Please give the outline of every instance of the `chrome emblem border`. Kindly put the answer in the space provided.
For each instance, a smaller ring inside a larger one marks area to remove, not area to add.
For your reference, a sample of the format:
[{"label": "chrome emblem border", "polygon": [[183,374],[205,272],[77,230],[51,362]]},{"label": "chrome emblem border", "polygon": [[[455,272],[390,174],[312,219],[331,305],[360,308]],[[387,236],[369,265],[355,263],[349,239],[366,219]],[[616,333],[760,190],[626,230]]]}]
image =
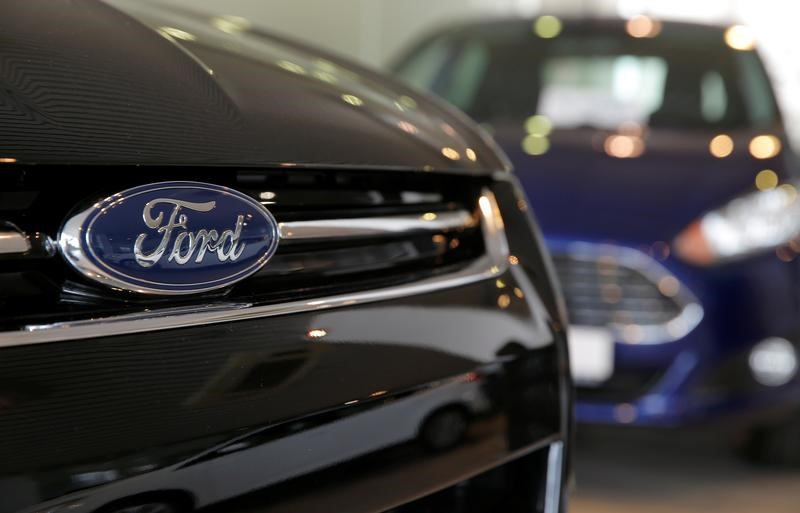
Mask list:
[{"label": "chrome emblem border", "polygon": [[86,278],[111,288],[145,294],[171,295],[200,293],[226,287],[244,279],[261,269],[275,253],[280,238],[278,224],[270,212],[256,200],[230,188],[207,183],[183,181],[154,183],[131,188],[103,199],[66,220],[59,232],[57,240],[60,251],[69,264]]}]

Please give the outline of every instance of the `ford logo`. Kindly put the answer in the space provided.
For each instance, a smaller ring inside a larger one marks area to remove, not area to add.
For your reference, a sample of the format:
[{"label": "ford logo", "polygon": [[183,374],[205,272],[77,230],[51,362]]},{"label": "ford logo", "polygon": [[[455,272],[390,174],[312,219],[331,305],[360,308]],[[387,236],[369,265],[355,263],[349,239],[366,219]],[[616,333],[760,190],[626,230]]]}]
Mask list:
[{"label": "ford logo", "polygon": [[213,290],[230,285],[255,273],[269,260],[276,250],[279,238],[277,223],[269,211],[252,198],[226,187],[196,182],[163,182],[132,188],[108,197],[68,219],[59,233],[58,240],[62,254],[71,265],[86,277],[113,288],[152,294],[189,294]]}]

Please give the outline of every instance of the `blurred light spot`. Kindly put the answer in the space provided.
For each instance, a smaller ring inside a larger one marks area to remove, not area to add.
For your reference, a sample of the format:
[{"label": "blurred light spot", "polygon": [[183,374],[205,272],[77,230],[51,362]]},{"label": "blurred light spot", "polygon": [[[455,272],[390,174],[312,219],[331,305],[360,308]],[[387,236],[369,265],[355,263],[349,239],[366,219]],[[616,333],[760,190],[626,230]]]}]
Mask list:
[{"label": "blurred light spot", "polygon": [[211,25],[221,31],[230,34],[235,34],[249,30],[252,26],[251,22],[245,18],[237,16],[227,15],[211,18]]},{"label": "blurred light spot", "polygon": [[662,294],[667,297],[675,297],[679,293],[680,289],[680,283],[675,277],[671,276],[665,276],[659,280],[658,284],[658,288],[661,293]]},{"label": "blurred light spot", "polygon": [[422,220],[428,221],[432,221],[436,220],[438,216],[436,214],[432,212],[427,212],[429,213],[424,213],[421,217]]},{"label": "blurred light spot", "polygon": [[449,246],[451,249],[455,249],[460,245],[460,241],[458,238],[454,238],[450,240]]},{"label": "blurred light spot", "polygon": [[733,151],[734,147],[734,143],[731,137],[725,134],[719,134],[711,139],[709,146],[709,151],[714,157],[721,158],[729,156]]},{"label": "blurred light spot", "polygon": [[635,38],[651,38],[657,36],[661,31],[662,26],[659,21],[644,15],[638,15],[626,21],[626,29],[629,35]]},{"label": "blurred light spot", "polygon": [[511,302],[511,297],[507,294],[503,294],[499,296],[498,297],[497,302],[498,306],[502,309],[507,309]]},{"label": "blurred light spot", "polygon": [[342,100],[351,105],[356,106],[362,106],[364,103],[362,99],[354,95],[348,94],[344,94],[341,96]]},{"label": "blurred light spot", "polygon": [[640,325],[633,324],[627,324],[623,329],[621,334],[624,342],[631,344],[636,344],[641,343],[644,338],[644,333]]},{"label": "blurred light spot", "polygon": [[763,191],[773,189],[778,186],[779,180],[778,175],[774,171],[769,169],[766,169],[759,172],[756,176],[755,181],[755,185],[757,189]]},{"label": "blurred light spot", "polygon": [[532,134],[528,134],[522,141],[522,149],[526,154],[536,156],[544,154],[550,149],[550,143],[548,138],[544,136]]},{"label": "blurred light spot", "polygon": [[547,136],[552,132],[552,121],[547,116],[541,115],[534,115],[527,118],[524,125],[525,129],[529,134],[534,135],[543,136],[541,137]]},{"label": "blurred light spot", "polygon": [[509,264],[514,265],[518,265],[519,263],[519,258],[513,255],[509,255],[508,260]]},{"label": "blurred light spot", "polygon": [[596,266],[600,274],[604,276],[612,276],[616,273],[617,269],[617,260],[615,256],[611,255],[601,255],[597,260]]},{"label": "blurred light spot", "polygon": [[544,15],[536,19],[533,25],[533,30],[536,35],[542,38],[546,38],[547,39],[557,37],[561,32],[563,27],[560,19],[555,16],[549,15]]},{"label": "blurred light spot", "polygon": [[506,287],[506,285],[504,281],[500,279],[497,279],[495,283],[497,288],[499,288],[501,289]]},{"label": "blurred light spot", "polygon": [[520,288],[516,287],[513,290],[514,294],[517,298],[522,299],[524,298],[524,294],[522,290]]},{"label": "blurred light spot", "polygon": [[447,158],[455,161],[460,160],[460,156],[459,152],[454,149],[450,147],[446,147],[442,148],[441,153]]},{"label": "blurred light spot", "polygon": [[397,104],[398,104],[405,109],[416,109],[418,105],[415,99],[405,95],[398,97]]},{"label": "blurred light spot", "polygon": [[435,234],[437,235],[432,236],[432,242],[438,245],[444,244],[447,240],[445,236],[440,234]]},{"label": "blurred light spot", "polygon": [[725,30],[724,39],[728,46],[736,50],[746,51],[751,50],[756,46],[756,40],[752,30],[749,27],[741,25],[734,25]]},{"label": "blurred light spot", "polygon": [[793,251],[791,247],[784,246],[780,246],[775,249],[776,255],[778,259],[784,262],[790,262],[795,259],[797,254]]},{"label": "blurred light spot", "polygon": [[196,40],[196,36],[190,33],[180,29],[173,27],[166,26],[158,27],[158,30],[161,34],[177,39],[188,41],[192,41]]},{"label": "blurred light spot", "polygon": [[0,163],[16,163],[17,161],[17,159],[12,157],[0,157]]},{"label": "blurred light spot", "polygon": [[316,59],[315,63],[317,67],[328,72],[335,72],[337,68],[335,64],[327,60],[323,59]]},{"label": "blurred light spot", "polygon": [[798,368],[797,355],[793,344],[786,339],[774,337],[766,339],[756,345],[752,350],[749,356],[748,362],[754,377],[759,383],[769,386],[780,386],[786,384],[796,376]]},{"label": "blurred light spot", "polygon": [[355,404],[359,402],[359,400],[355,399],[357,400],[353,400],[345,402],[344,405],[346,405],[346,406]]},{"label": "blurred light spot", "polygon": [[632,423],[636,420],[638,416],[638,412],[637,408],[633,405],[628,403],[624,403],[619,405],[614,408],[614,416],[615,420],[619,422],[624,424],[628,424]]},{"label": "blurred light spot", "polygon": [[259,193],[259,198],[263,200],[271,200],[275,198],[277,196],[275,192],[267,191]]},{"label": "blurred light spot", "polygon": [[290,61],[284,60],[279,60],[276,64],[281,68],[292,73],[303,75],[305,75],[306,71],[304,67],[300,65]]},{"label": "blurred light spot", "polygon": [[781,150],[781,144],[780,139],[773,135],[760,135],[755,137],[750,141],[749,150],[752,156],[758,159],[767,159],[776,156]]},{"label": "blurred light spot", "polygon": [[779,186],[778,189],[782,191],[786,197],[788,204],[792,203],[797,200],[798,192],[796,188],[791,184],[787,183]]},{"label": "blurred light spot", "polygon": [[326,71],[315,70],[311,73],[317,79],[327,83],[333,84],[337,82],[338,80],[336,76]]},{"label": "blurred light spot", "polygon": [[610,156],[618,158],[635,158],[640,156],[644,151],[644,142],[640,137],[627,135],[611,135],[606,138],[604,145],[605,152]]},{"label": "blurred light spot", "polygon": [[517,207],[519,211],[525,212],[528,210],[528,206],[526,201],[521,199],[517,201]]},{"label": "blurred light spot", "polygon": [[398,127],[405,132],[410,134],[414,134],[418,133],[418,131],[417,127],[413,124],[409,122],[405,121],[399,121],[398,123]]},{"label": "blurred light spot", "polygon": [[446,123],[442,123],[440,126],[445,133],[449,136],[453,137],[457,134],[456,133],[455,129],[450,125]]},{"label": "blurred light spot", "polygon": [[307,336],[310,338],[315,339],[323,338],[327,335],[327,331],[324,329],[318,328],[316,329],[312,329],[307,332]]},{"label": "blurred light spot", "polygon": [[477,155],[475,151],[471,148],[467,148],[465,153],[468,159],[473,162],[477,161]]},{"label": "blurred light spot", "polygon": [[491,274],[497,274],[501,271],[500,270],[498,266],[492,266],[489,271],[490,271]]},{"label": "blurred light spot", "polygon": [[370,394],[370,397],[379,397],[387,394],[389,392],[386,390],[380,390]]}]

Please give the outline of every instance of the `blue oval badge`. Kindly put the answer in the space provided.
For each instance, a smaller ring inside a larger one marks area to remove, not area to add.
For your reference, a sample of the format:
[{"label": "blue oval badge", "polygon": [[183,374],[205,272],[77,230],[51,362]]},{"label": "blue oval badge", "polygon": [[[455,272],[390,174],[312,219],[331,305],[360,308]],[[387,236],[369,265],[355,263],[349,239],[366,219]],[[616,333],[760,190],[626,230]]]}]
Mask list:
[{"label": "blue oval badge", "polygon": [[258,271],[271,257],[277,248],[279,237],[278,225],[271,213],[255,200],[230,188],[198,182],[163,182],[132,188],[106,198],[67,220],[58,236],[59,246],[67,261],[84,276],[113,288],[152,294],[191,294],[228,286]]}]

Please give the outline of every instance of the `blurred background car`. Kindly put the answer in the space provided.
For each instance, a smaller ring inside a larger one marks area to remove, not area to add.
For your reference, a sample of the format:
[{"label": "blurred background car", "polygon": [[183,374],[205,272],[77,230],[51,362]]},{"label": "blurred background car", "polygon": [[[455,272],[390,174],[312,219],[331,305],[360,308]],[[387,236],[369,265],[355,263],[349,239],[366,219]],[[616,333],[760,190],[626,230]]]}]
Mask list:
[{"label": "blurred background car", "polygon": [[510,156],[533,204],[552,252],[567,302],[572,330],[571,360],[578,391],[577,419],[581,422],[669,426],[736,416],[753,428],[754,453],[766,459],[800,460],[800,447],[785,435],[771,439],[767,425],[777,415],[794,413],[800,399],[797,375],[798,285],[795,250],[799,250],[800,208],[793,179],[794,161],[770,84],[749,33],[743,27],[725,28],[695,24],[663,22],[643,15],[626,20],[564,20],[546,15],[531,19],[517,19],[465,24],[436,33],[411,49],[396,65],[397,73],[413,85],[436,92],[484,124]]}]

